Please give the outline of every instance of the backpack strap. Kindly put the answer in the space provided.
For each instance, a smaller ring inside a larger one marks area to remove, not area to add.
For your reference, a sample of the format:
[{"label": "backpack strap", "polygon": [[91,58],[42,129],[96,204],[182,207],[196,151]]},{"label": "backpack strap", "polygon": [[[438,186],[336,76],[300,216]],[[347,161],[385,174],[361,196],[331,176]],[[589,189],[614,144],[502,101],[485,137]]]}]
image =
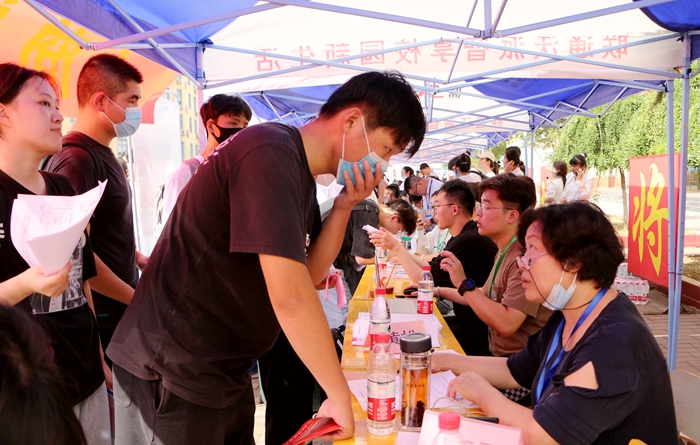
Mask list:
[{"label": "backpack strap", "polygon": [[201,163],[197,157],[193,157],[183,162],[189,167],[191,175],[192,176],[193,176],[198,167],[202,164]]},{"label": "backpack strap", "polygon": [[5,231],[7,227],[6,223],[8,220],[8,215],[4,193],[0,189],[0,247],[5,237]]}]

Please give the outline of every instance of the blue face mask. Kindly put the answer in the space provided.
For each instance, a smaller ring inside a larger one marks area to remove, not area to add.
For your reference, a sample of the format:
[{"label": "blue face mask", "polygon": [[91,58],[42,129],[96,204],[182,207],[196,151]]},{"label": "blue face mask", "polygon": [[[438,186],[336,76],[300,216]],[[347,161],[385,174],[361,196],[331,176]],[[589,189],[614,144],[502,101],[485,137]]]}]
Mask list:
[{"label": "blue face mask", "polygon": [[122,108],[111,99],[108,96],[107,99],[120,109],[125,112],[125,118],[123,122],[119,123],[115,123],[111,121],[104,112],[101,113],[111,122],[114,128],[116,136],[119,138],[132,136],[136,132],[140,125],[142,118],[141,108],[137,107],[127,107],[126,109]]},{"label": "blue face mask", "polygon": [[558,284],[554,285],[549,295],[543,304],[547,308],[553,311],[562,310],[568,303],[576,289],[576,278],[577,274],[575,274],[573,282],[568,289],[564,289],[561,283],[565,272],[562,272],[562,275]]},{"label": "blue face mask", "polygon": [[336,177],[336,181],[340,184],[344,186],[346,185],[343,172],[347,171],[354,185],[356,185],[356,180],[354,176],[354,172],[352,168],[353,164],[358,164],[358,165],[362,173],[363,169],[363,164],[365,160],[370,163],[372,172],[375,173],[375,164],[379,164],[383,175],[385,173],[389,163],[383,159],[375,152],[371,152],[363,117],[361,115],[361,119],[368,150],[368,155],[358,162],[354,163],[344,160],[345,138],[345,132],[343,135],[341,159],[339,161]]}]

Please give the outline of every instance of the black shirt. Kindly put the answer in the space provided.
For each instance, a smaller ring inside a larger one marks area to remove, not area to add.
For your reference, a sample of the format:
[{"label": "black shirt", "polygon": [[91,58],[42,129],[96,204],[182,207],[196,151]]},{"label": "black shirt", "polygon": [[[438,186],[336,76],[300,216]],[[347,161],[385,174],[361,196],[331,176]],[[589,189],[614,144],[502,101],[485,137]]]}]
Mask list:
[{"label": "black shirt", "polygon": [[[62,150],[51,158],[45,169],[62,174],[68,179],[77,193],[81,194],[97,186],[99,181],[108,180],[107,186],[91,219],[90,238],[94,252],[117,277],[132,287],[136,287],[138,276],[135,261],[135,242],[130,190],[123,170],[110,148],[79,132],[70,132],[64,136]],[[115,327],[125,310],[126,305],[93,291],[93,297],[96,313],[101,326]],[[101,167],[95,164],[100,161]]]},{"label": "black shirt", "polygon": [[[460,233],[449,240],[446,245],[444,250],[451,252],[459,259],[467,276],[475,281],[478,287],[483,286],[490,274],[498,248],[496,244],[489,238],[479,234],[477,223],[472,220],[465,224]],[[440,269],[440,262],[444,257],[437,255],[430,263],[435,286],[454,288],[449,273]],[[467,316],[472,320],[471,314],[473,310],[467,306],[459,304],[454,304],[455,315],[459,318]]]},{"label": "black shirt", "polygon": [[350,295],[354,295],[356,289],[361,279],[364,270],[363,268],[358,270],[359,264],[355,261],[355,257],[368,258],[373,258],[375,254],[375,246],[370,242],[368,233],[363,228],[364,225],[370,225],[375,228],[379,228],[378,204],[370,200],[363,200],[353,208],[346,229],[341,248],[339,254],[334,262],[335,267],[342,270],[350,291]]},{"label": "black shirt", "polygon": [[[553,439],[562,444],[627,444],[633,437],[649,444],[677,444],[676,421],[670,379],[664,357],[654,337],[634,305],[624,294],[619,294],[600,314],[572,349],[564,354],[550,382],[543,390],[540,402],[534,409],[534,418]],[[534,395],[552,341],[563,316],[558,310],[550,318],[542,330],[530,337],[525,349],[508,358],[508,367],[515,380],[524,387],[531,388]],[[564,378],[589,363],[593,363],[599,388],[594,390],[564,385]]]},{"label": "black shirt", "polygon": [[218,147],[197,170],[179,198],[148,263],[131,302],[108,348],[108,355],[115,363],[141,379],[152,380],[162,377],[164,386],[170,391],[195,404],[220,409],[236,402],[249,383],[251,362],[272,347],[280,331],[268,294],[258,254],[276,255],[306,264],[306,246],[320,230],[320,214],[315,195],[315,182],[310,172],[300,133],[297,129],[285,125],[269,123],[246,128]]},{"label": "black shirt", "polygon": [[[89,241],[84,233],[71,258],[72,263],[68,287],[60,296],[49,297],[36,293],[28,296],[15,306],[33,315],[46,332],[54,352],[54,356],[71,403],[75,405],[86,399],[101,385],[104,379],[99,350],[99,339],[94,314],[87,303],[82,282],[96,275],[94,258]],[[26,271],[29,267],[12,243],[10,219],[4,220],[5,238],[0,246],[0,281],[5,281]],[[0,170],[0,188],[6,205],[7,215],[11,214],[12,206],[18,194],[35,194]],[[47,187],[47,195],[58,195],[69,196],[74,195],[72,187],[64,177],[53,173],[41,172]]]}]

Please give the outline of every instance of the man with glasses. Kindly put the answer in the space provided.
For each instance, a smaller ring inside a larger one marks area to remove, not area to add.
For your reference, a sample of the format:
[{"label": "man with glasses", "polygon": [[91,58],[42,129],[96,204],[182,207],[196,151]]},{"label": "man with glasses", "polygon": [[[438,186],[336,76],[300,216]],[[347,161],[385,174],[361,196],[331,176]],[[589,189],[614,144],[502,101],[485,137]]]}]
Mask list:
[{"label": "man with glasses", "polygon": [[[444,186],[442,182],[431,177],[427,177],[421,178],[417,176],[410,176],[405,179],[404,184],[404,189],[407,194],[421,196],[423,197],[422,201],[423,203],[422,207],[423,211],[421,216],[429,215],[433,214],[430,208],[430,197]],[[435,223],[429,218],[424,218],[424,224],[428,226]]]},{"label": "man with glasses", "polygon": [[518,225],[522,212],[536,205],[536,196],[535,185],[531,178],[523,176],[517,177],[511,174],[502,174],[480,182],[478,190],[482,200],[476,210],[479,233],[492,239],[498,247],[496,261],[485,285],[481,287],[468,269],[462,267],[460,258],[448,252],[442,253],[446,258],[441,261],[441,268],[450,274],[453,283],[459,290],[443,291],[442,296],[458,303],[469,305],[474,311],[489,327],[489,348],[492,355],[498,357],[507,357],[523,349],[529,336],[539,331],[551,315],[551,311],[540,305],[526,300],[520,277],[520,271],[516,260],[524,254],[524,247],[516,242]]},{"label": "man with glasses", "polygon": [[[457,297],[448,273],[440,268],[441,261],[447,253],[458,259],[478,285],[483,285],[488,277],[498,248],[492,240],[480,234],[473,216],[475,205],[475,197],[469,184],[460,180],[453,180],[445,183],[438,193],[432,206],[436,221],[440,229],[448,229],[452,237],[445,246],[444,251],[428,262],[410,253],[387,231],[375,232],[369,236],[373,244],[382,246],[395,252],[406,272],[413,282],[418,283],[424,264],[430,264],[435,286],[435,296],[443,297],[442,293],[451,291]],[[455,336],[466,353],[470,355],[488,355],[488,328],[471,308],[463,304],[461,297],[457,302],[462,304],[454,305],[456,321],[450,324]]]}]

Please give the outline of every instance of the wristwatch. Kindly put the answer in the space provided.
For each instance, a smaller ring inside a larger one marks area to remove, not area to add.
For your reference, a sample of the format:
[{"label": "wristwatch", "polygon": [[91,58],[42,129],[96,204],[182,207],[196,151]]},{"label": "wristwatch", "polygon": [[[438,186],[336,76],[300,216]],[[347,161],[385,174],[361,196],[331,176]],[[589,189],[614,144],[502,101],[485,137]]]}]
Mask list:
[{"label": "wristwatch", "polygon": [[477,286],[474,280],[470,278],[466,278],[461,284],[458,289],[459,294],[462,295],[466,292],[475,290]]}]

